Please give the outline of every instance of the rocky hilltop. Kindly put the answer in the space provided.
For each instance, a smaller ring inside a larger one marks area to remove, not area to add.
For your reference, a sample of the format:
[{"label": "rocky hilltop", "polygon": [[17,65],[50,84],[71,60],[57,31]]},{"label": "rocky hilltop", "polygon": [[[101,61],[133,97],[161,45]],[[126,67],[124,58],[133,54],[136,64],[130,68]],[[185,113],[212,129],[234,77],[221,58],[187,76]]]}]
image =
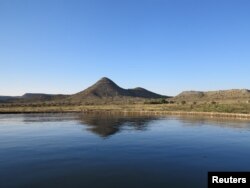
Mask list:
[{"label": "rocky hilltop", "polygon": [[160,95],[139,87],[132,89],[126,89],[122,88],[115,83],[111,80],[109,78],[103,77],[103,78],[96,82],[95,84],[84,90],[69,97],[68,99],[72,101],[82,101],[91,100],[89,101],[98,100],[103,100],[107,99],[122,100],[140,98],[149,99],[166,98],[167,96]]}]

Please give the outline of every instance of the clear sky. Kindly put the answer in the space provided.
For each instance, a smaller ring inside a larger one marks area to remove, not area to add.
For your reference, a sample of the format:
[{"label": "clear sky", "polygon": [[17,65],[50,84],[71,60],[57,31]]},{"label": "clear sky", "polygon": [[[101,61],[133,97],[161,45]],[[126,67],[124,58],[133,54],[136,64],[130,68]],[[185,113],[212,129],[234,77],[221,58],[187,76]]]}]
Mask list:
[{"label": "clear sky", "polygon": [[174,95],[184,90],[211,90],[237,88],[250,88],[250,0],[78,0],[0,0],[0,95],[21,95],[26,92],[61,93],[70,94],[84,89],[102,77],[109,77],[122,87],[129,88],[140,86],[165,95]]}]

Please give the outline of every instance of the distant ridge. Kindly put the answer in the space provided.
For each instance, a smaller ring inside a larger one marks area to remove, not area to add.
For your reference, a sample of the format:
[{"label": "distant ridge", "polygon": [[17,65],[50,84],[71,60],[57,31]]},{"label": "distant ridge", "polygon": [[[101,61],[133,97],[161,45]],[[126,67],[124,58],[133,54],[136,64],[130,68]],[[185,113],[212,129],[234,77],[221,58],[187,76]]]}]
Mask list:
[{"label": "distant ridge", "polygon": [[35,101],[37,100],[40,101],[38,100],[43,101],[47,101],[58,100],[67,98],[70,95],[55,94],[51,94],[35,93],[25,93],[22,97],[21,95],[21,99],[28,101]]},{"label": "distant ridge", "polygon": [[160,95],[147,90],[143,88],[138,87],[134,89],[124,89],[120,87],[115,83],[107,77],[103,77],[93,85],[86,89],[78,93],[71,95],[64,95],[60,94],[56,95],[52,94],[36,93],[27,93],[22,96],[16,97],[0,96],[0,102],[9,103],[25,103],[48,102],[57,102],[61,103],[66,102],[89,102],[93,103],[103,101],[109,102],[114,100],[123,101],[127,100],[148,99],[166,98],[166,96]]},{"label": "distant ridge", "polygon": [[165,99],[169,98],[169,102],[196,102],[206,103],[209,102],[236,103],[241,102],[250,103],[250,90],[246,89],[233,89],[229,90],[209,91],[185,91],[174,97],[170,97],[154,93],[143,88],[139,87],[132,89],[125,89],[119,86],[109,78],[103,77],[94,84],[86,89],[82,91],[72,95],[53,94],[35,93],[27,93],[22,96],[13,97],[11,96],[0,96],[0,103],[44,103],[44,102],[60,104],[68,104],[72,103],[85,104],[107,104],[120,103],[124,104],[128,103],[132,104],[138,102],[145,102],[145,100],[158,99]]},{"label": "distant ridge", "polygon": [[205,92],[199,91],[186,91],[181,93],[172,99],[176,100],[195,101],[216,101],[235,100],[245,100],[250,99],[250,90],[244,89],[230,89],[232,90],[228,90],[210,91]]},{"label": "distant ridge", "polygon": [[107,77],[103,77],[93,85],[86,89],[78,93],[71,96],[70,99],[74,101],[78,101],[90,99],[98,99],[113,98],[117,99],[122,98],[128,98],[126,97],[133,98],[153,98],[151,99],[160,98],[164,98],[167,96],[160,95],[139,87],[134,89],[124,89],[119,86]]},{"label": "distant ridge", "polygon": [[56,94],[52,94],[34,93],[25,93],[24,95],[20,96],[13,97],[5,96],[0,96],[0,102],[15,103],[24,103],[39,102],[52,101],[56,101],[64,99],[66,99],[69,95]]},{"label": "distant ridge", "polygon": [[8,96],[0,96],[0,102],[5,102],[15,99],[19,98],[18,97]]}]

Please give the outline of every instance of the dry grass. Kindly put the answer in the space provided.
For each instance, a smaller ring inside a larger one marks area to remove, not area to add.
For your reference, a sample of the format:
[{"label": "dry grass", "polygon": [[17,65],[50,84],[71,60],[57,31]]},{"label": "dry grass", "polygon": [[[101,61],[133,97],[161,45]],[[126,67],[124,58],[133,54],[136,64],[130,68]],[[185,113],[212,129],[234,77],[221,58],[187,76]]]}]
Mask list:
[{"label": "dry grass", "polygon": [[69,105],[63,104],[65,105],[56,105],[52,106],[44,105],[45,106],[40,105],[36,106],[32,105],[12,106],[0,106],[0,113],[56,113],[61,112],[59,113],[68,112],[89,112],[87,113],[96,112],[101,112],[124,113],[129,113],[152,114],[162,114],[185,115],[197,115],[231,117],[235,117],[250,118],[250,104],[191,104],[193,105],[187,104],[127,104],[118,104],[96,105]]}]

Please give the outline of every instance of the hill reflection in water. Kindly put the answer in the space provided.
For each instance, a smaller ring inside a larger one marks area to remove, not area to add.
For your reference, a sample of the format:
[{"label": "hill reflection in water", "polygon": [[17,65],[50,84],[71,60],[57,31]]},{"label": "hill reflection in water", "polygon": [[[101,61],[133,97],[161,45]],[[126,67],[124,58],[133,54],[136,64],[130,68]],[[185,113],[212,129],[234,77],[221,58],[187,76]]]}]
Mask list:
[{"label": "hill reflection in water", "polygon": [[168,116],[163,117],[153,116],[129,115],[101,113],[89,114],[77,113],[57,114],[10,114],[0,115],[0,187],[31,187],[62,188],[66,187],[125,188],[159,188],[166,187],[181,188],[185,187],[200,188],[206,187],[208,171],[248,171],[250,167],[249,159],[250,153],[250,123],[246,120],[224,119],[184,116],[186,117]]},{"label": "hill reflection in water", "polygon": [[148,116],[136,115],[126,115],[118,114],[98,113],[89,114],[81,113],[67,113],[65,114],[19,114],[14,116],[10,114],[3,115],[0,117],[0,121],[7,123],[11,120],[12,122],[14,121],[18,122],[21,121],[27,124],[39,123],[67,122],[71,121],[74,122],[76,121],[87,128],[85,129],[104,138],[111,136],[125,129],[137,130],[142,131],[146,131],[149,126],[153,125],[152,121],[161,120],[174,120],[180,122],[182,126],[189,127],[213,126],[214,127],[216,126],[225,128],[236,129],[250,129],[250,120],[242,119],[224,118],[216,118],[197,116],[164,116],[160,117],[147,115]]},{"label": "hill reflection in water", "polygon": [[137,130],[142,131],[146,131],[151,124],[154,124],[151,122],[162,119],[169,120],[175,120],[181,122],[183,126],[188,127],[200,127],[205,125],[208,126],[216,126],[225,128],[242,129],[250,129],[250,120],[244,120],[228,118],[222,119],[224,118],[215,118],[195,116],[183,116],[179,117],[171,116],[160,117],[152,116],[140,116],[136,115],[130,116],[119,114],[109,114],[103,113],[105,114],[81,114],[77,116],[78,121],[85,126],[87,126],[87,130],[100,136],[104,138],[107,138],[125,129]]},{"label": "hill reflection in water", "polygon": [[147,130],[147,128],[151,121],[155,120],[157,118],[145,116],[124,116],[120,115],[104,114],[97,114],[99,115],[93,114],[82,114],[78,116],[79,120],[80,123],[88,127],[86,129],[102,137],[106,138],[119,132],[125,128],[125,127],[131,129],[136,130],[143,131]]}]

